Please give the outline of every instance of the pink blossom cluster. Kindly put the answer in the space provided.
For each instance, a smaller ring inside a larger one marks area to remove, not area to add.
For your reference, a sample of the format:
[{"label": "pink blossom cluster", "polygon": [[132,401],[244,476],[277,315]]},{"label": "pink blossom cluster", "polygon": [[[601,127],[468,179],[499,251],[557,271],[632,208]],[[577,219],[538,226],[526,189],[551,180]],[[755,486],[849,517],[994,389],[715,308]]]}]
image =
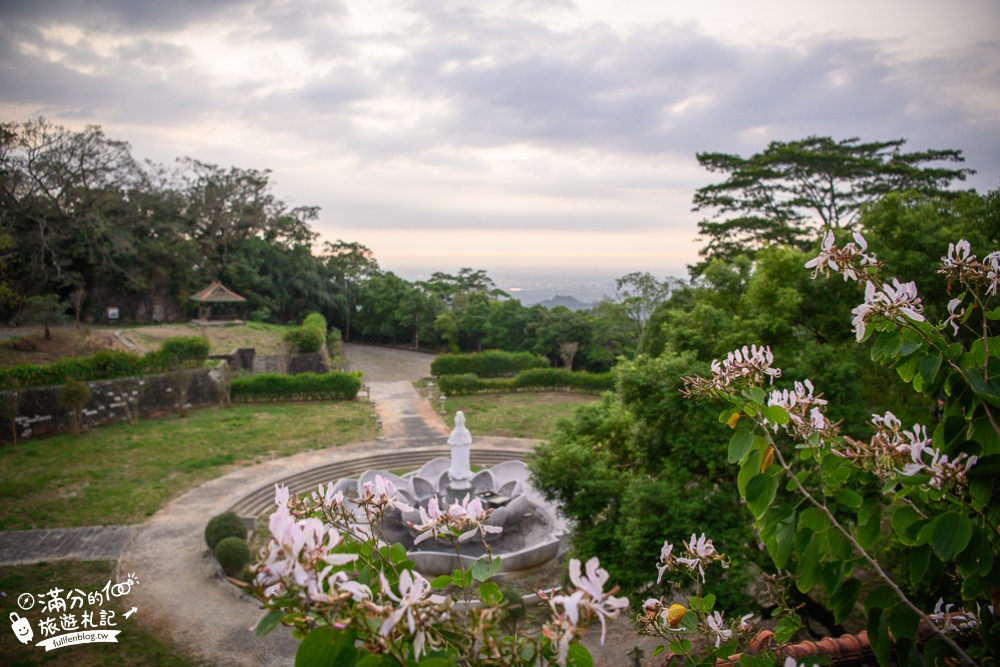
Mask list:
[{"label": "pink blossom cluster", "polygon": [[443,596],[432,594],[430,583],[418,573],[404,570],[400,573],[397,587],[398,593],[394,591],[385,576],[380,572],[381,604],[371,604],[371,609],[384,618],[380,628],[380,635],[387,639],[405,618],[405,627],[413,641],[414,658],[418,659],[428,645],[435,646],[434,635],[431,631],[434,626],[447,620],[450,616],[451,600]]},{"label": "pink blossom cluster", "polygon": [[898,322],[905,322],[904,316],[915,321],[925,321],[922,313],[923,307],[914,282],[901,283],[893,277],[892,285],[883,282],[879,287],[872,281],[868,281],[865,286],[865,301],[851,311],[855,316],[852,322],[857,339],[861,341],[865,335],[867,324],[878,319],[886,319]]},{"label": "pink blossom cluster", "polygon": [[792,390],[773,390],[768,398],[767,406],[779,406],[785,409],[789,416],[789,421],[786,425],[770,424],[776,433],[782,427],[790,434],[805,440],[814,433],[818,433],[822,439],[834,438],[839,432],[837,425],[827,419],[823,413],[823,408],[828,402],[819,395],[813,395],[814,388],[810,380],[806,379],[802,382],[796,381]]},{"label": "pink blossom cluster", "polygon": [[975,255],[971,253],[971,246],[967,240],[963,239],[956,244],[949,244],[948,254],[941,258],[941,263],[938,272],[944,274],[949,281],[953,280],[969,286],[986,288],[986,294],[996,296],[1000,280],[1000,251],[996,251],[986,256],[981,262],[977,260]]},{"label": "pink blossom cluster", "polygon": [[712,378],[703,378],[699,376],[681,378],[685,386],[682,393],[688,396],[709,396],[729,393],[736,385],[762,385],[765,379],[770,383],[782,374],[779,368],[772,368],[773,355],[769,347],[752,345],[730,352],[724,360],[713,360],[711,367]]},{"label": "pink blossom cluster", "polygon": [[842,248],[838,248],[835,244],[835,236],[832,230],[824,235],[819,255],[806,263],[805,267],[814,269],[813,278],[820,274],[829,277],[830,271],[842,273],[845,281],[852,280],[865,280],[868,268],[878,268],[880,264],[875,255],[867,253],[868,244],[862,235],[856,231],[853,235],[855,242],[849,243]]},{"label": "pink blossom cluster", "polygon": [[850,458],[864,469],[884,479],[900,475],[908,477],[923,474],[930,476],[929,486],[939,490],[949,485],[964,485],[967,473],[979,458],[961,453],[952,460],[933,446],[924,426],[916,423],[910,431],[902,429],[901,422],[889,411],[883,416],[873,415],[871,420],[876,431],[870,441],[864,442],[845,436],[845,449],[834,452],[846,458]]},{"label": "pink blossom cluster", "polygon": [[852,311],[854,330],[858,341],[863,339],[868,324],[879,319],[887,319],[898,322],[905,322],[904,316],[915,321],[925,321],[922,313],[923,307],[914,282],[901,283],[894,277],[890,283],[882,281],[879,276],[881,265],[873,254],[867,254],[867,242],[860,233],[854,232],[855,243],[849,243],[843,248],[838,248],[831,230],[824,236],[820,254],[805,264],[806,268],[814,268],[813,278],[820,274],[829,276],[830,271],[841,272],[845,280],[853,280],[865,283],[865,301]]},{"label": "pink blossom cluster", "polygon": [[478,533],[484,538],[489,534],[496,534],[502,532],[502,527],[489,525],[486,522],[493,510],[483,508],[482,501],[478,498],[471,499],[467,494],[462,501],[453,503],[442,512],[436,496],[430,499],[426,508],[420,507],[421,524],[410,524],[419,534],[413,543],[417,544],[427,539],[459,534],[459,542],[467,541]]},{"label": "pink blossom cluster", "polygon": [[560,665],[565,665],[568,655],[569,645],[578,634],[581,622],[596,616],[602,625],[601,644],[604,645],[606,630],[606,619],[614,618],[627,608],[629,603],[627,597],[616,597],[617,587],[605,593],[604,586],[609,578],[608,572],[601,568],[598,557],[593,557],[585,564],[585,573],[581,571],[581,563],[579,559],[571,559],[569,567],[570,580],[575,588],[572,592],[546,597],[555,618],[543,627],[543,633],[557,648],[556,662]]},{"label": "pink blossom cluster", "polygon": [[[954,603],[945,605],[942,597],[936,604],[934,610],[928,617],[932,622],[946,634],[953,635],[975,632],[981,624],[980,611],[977,604],[976,612],[968,611],[962,608],[955,609]],[[989,613],[993,614],[993,606],[989,606]]]},{"label": "pink blossom cluster", "polygon": [[704,584],[705,580],[705,567],[715,562],[720,562],[723,568],[728,568],[729,563],[724,554],[717,552],[711,539],[707,539],[704,533],[700,537],[695,534],[691,535],[690,541],[683,542],[685,549],[684,555],[678,556],[673,555],[673,545],[666,540],[662,547],[657,567],[658,573],[657,583],[660,583],[665,572],[685,567],[691,573],[697,572]]},{"label": "pink blossom cluster", "polygon": [[273,540],[261,550],[261,560],[256,569],[256,583],[265,589],[265,595],[272,597],[290,591],[295,592],[303,599],[319,602],[329,601],[326,580],[333,568],[353,562],[358,556],[334,552],[343,539],[336,528],[327,525],[317,517],[296,518],[289,509],[289,493],[287,487],[276,485],[275,500],[278,509],[270,516],[269,526]]}]

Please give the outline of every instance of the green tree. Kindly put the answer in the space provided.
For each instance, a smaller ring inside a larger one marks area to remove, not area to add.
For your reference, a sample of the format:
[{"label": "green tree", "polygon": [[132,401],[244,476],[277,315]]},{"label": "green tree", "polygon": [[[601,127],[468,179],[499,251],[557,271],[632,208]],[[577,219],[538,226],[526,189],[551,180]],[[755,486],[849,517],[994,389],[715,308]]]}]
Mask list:
[{"label": "green tree", "polygon": [[44,328],[44,340],[51,340],[51,332],[50,327],[63,323],[68,319],[66,313],[66,304],[62,302],[57,294],[47,294],[29,297],[25,302],[22,312],[24,316],[30,321],[42,324]]},{"label": "green tree", "polygon": [[338,321],[344,333],[344,340],[350,342],[352,319],[357,308],[360,292],[365,282],[380,273],[379,266],[371,249],[359,243],[339,240],[333,243],[328,242],[323,245],[327,266],[331,271],[339,317]]},{"label": "green tree", "polygon": [[615,280],[615,292],[616,300],[622,304],[625,311],[638,325],[640,336],[647,324],[650,316],[657,306],[668,297],[671,289],[671,281],[660,281],[648,272],[632,272]]},{"label": "green tree", "polygon": [[808,249],[822,231],[839,228],[853,229],[863,204],[874,201],[889,193],[913,190],[928,194],[941,193],[955,182],[964,180],[974,170],[935,165],[960,163],[965,160],[959,150],[930,150],[908,153],[902,151],[905,139],[862,143],[858,138],[835,140],[829,137],[812,136],[792,142],[773,142],[763,151],[747,158],[726,153],[697,153],[698,162],[710,172],[724,174],[726,180],[697,189],[693,201],[695,211],[712,211],[712,216],[699,223],[700,236],[708,243],[700,252],[705,258],[731,258],[743,253],[754,254],[759,248],[778,243]]}]

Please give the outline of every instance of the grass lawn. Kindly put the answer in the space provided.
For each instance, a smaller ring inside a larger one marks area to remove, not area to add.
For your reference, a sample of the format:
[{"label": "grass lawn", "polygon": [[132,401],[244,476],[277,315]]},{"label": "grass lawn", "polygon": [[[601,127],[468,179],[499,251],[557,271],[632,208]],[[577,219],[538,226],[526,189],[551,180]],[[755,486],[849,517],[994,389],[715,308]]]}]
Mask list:
[{"label": "grass lawn", "polygon": [[143,420],[135,427],[125,424],[96,428],[75,439],[70,434],[0,448],[0,530],[140,523],[173,498],[205,481],[222,475],[235,466],[247,466],[274,458],[330,446],[376,439],[377,429],[371,405],[361,402],[319,402],[290,404],[242,405],[191,410],[185,420],[175,416]]},{"label": "grass lawn", "polygon": [[560,392],[523,392],[519,393],[482,394],[449,398],[445,402],[449,423],[456,411],[461,410],[465,413],[467,426],[474,435],[543,439],[547,438],[559,420],[572,418],[574,409],[577,405],[598,400],[598,396],[593,394]]},{"label": "grass lawn", "polygon": [[[39,628],[39,621],[44,617],[56,616],[60,614],[42,614],[38,604],[26,611],[18,606],[17,599],[23,593],[30,593],[36,598],[54,588],[62,589],[64,599],[68,592],[78,589],[86,593],[101,590],[107,582],[118,583],[113,573],[114,562],[108,561],[66,561],[18,566],[0,566],[0,590],[6,597],[0,598],[0,610],[7,625],[11,611],[29,620],[34,634],[30,645],[22,645],[8,626],[0,634],[0,663],[9,667],[35,665],[73,665],[77,667],[90,667],[108,665],[157,665],[171,667],[195,667],[196,663],[178,654],[141,625],[142,609],[126,620],[122,614],[129,609],[127,596],[115,598],[101,606],[76,607],[73,614],[79,624],[82,610],[91,612],[96,620],[101,609],[114,611],[118,643],[96,643],[66,646],[49,651],[33,645],[44,639]],[[67,634],[60,630],[58,635]]]}]

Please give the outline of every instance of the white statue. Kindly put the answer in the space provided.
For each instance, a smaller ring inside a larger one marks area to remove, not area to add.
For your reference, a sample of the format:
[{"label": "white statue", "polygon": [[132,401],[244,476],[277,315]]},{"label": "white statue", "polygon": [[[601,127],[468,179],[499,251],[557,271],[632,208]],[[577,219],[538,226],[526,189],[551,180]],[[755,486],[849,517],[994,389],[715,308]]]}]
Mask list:
[{"label": "white statue", "polygon": [[474,475],[470,467],[470,452],[472,440],[471,434],[465,426],[465,417],[462,411],[458,411],[455,416],[455,426],[447,441],[451,448],[451,459],[449,471],[450,487],[455,490],[463,490],[471,488],[471,481]]}]

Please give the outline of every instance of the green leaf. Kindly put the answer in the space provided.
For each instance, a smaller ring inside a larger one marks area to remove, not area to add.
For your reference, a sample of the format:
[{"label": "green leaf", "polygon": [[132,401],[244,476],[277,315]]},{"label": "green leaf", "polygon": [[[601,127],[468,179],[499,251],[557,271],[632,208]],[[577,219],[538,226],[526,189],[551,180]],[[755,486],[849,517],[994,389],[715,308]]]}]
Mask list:
[{"label": "green leaf", "polygon": [[780,506],[769,508],[760,527],[760,534],[771,557],[778,569],[782,569],[786,566],[794,544],[795,522],[796,518],[794,509],[789,504],[781,504]]},{"label": "green leaf", "polygon": [[[670,642],[670,649],[673,653],[682,655],[691,652],[692,645],[690,641],[686,639],[682,639]],[[654,650],[654,657],[656,654]]]},{"label": "green leaf", "polygon": [[279,624],[285,613],[279,610],[272,610],[263,616],[259,621],[255,629],[255,636],[262,637],[268,634]]},{"label": "green leaf", "polygon": [[402,544],[394,543],[389,547],[388,554],[390,562],[394,565],[398,565],[406,560],[406,551]]},{"label": "green leaf", "polygon": [[868,549],[874,545],[881,536],[881,504],[878,498],[870,497],[864,500],[858,511],[858,525],[855,537],[862,548]]},{"label": "green leaf", "polygon": [[783,425],[787,424],[790,420],[788,413],[783,407],[776,405],[762,408],[762,413],[768,421],[773,424]]},{"label": "green leaf", "polygon": [[911,582],[915,587],[922,580],[927,571],[931,556],[932,548],[927,544],[911,549],[909,555],[909,573]]},{"label": "green leaf", "polygon": [[874,343],[871,350],[871,357],[873,361],[879,362],[883,362],[896,356],[902,344],[902,342],[897,331],[888,331],[880,334]]},{"label": "green leaf", "polygon": [[921,360],[918,369],[919,374],[923,379],[925,384],[930,385],[936,378],[939,371],[942,360],[941,356],[937,355],[928,355]]},{"label": "green leaf", "polygon": [[738,489],[741,496],[745,498],[746,492],[746,487],[750,479],[759,474],[762,461],[762,454],[758,451],[752,451],[745,461],[741,465],[737,480]]},{"label": "green leaf", "polygon": [[745,395],[751,400],[759,404],[764,404],[766,401],[766,393],[762,388],[755,386],[750,386],[745,391]]},{"label": "green leaf", "polygon": [[896,637],[914,640],[916,636],[918,625],[920,621],[919,616],[904,604],[900,603],[895,606],[889,611],[888,618],[888,623],[889,631]]},{"label": "green leaf", "polygon": [[757,474],[747,483],[746,490],[746,500],[747,504],[755,518],[759,518],[766,510],[774,500],[778,485],[777,479],[771,475],[763,474]]},{"label": "green leaf", "polygon": [[800,529],[796,534],[796,543],[795,548],[798,566],[798,577],[796,581],[796,586],[801,592],[806,593],[814,587],[819,580],[820,574],[820,561],[819,540],[816,534],[809,529]]},{"label": "green leaf", "polygon": [[944,561],[949,561],[963,551],[970,541],[972,534],[972,524],[968,517],[957,512],[951,511],[940,515],[924,526],[921,530],[918,537],[921,541],[929,543],[938,557]]},{"label": "green leaf", "polygon": [[834,615],[835,622],[839,624],[843,623],[850,615],[853,611],[862,587],[861,581],[853,578],[842,581],[830,598],[830,605]]},{"label": "green leaf", "polygon": [[869,640],[878,663],[882,667],[887,667],[890,663],[892,644],[889,636],[887,620],[883,608],[875,608],[869,615],[867,628]]},{"label": "green leaf", "polygon": [[440,657],[426,657],[418,663],[418,667],[448,667],[452,664],[447,660]]},{"label": "green leaf", "polygon": [[593,667],[594,664],[592,656],[587,648],[577,641],[570,642],[568,653],[567,664],[571,667]]},{"label": "green leaf", "polygon": [[353,665],[356,660],[356,650],[354,645],[356,640],[356,634],[352,629],[336,630],[330,627],[321,627],[312,630],[302,641],[296,653],[295,662],[295,667],[326,667],[330,665]]},{"label": "green leaf", "polygon": [[[652,657],[655,657],[661,654],[666,650],[666,645],[660,644],[654,648],[652,653]],[[680,642],[671,642],[671,650],[676,653],[673,648],[674,644]]]},{"label": "green leaf", "polygon": [[498,605],[503,598],[502,593],[498,585],[494,582],[485,582],[480,585],[479,590],[479,596],[483,603],[489,606]]},{"label": "green leaf", "polygon": [[839,502],[848,508],[853,509],[859,509],[864,499],[861,495],[849,489],[843,487],[835,490],[834,495]]},{"label": "green leaf", "polygon": [[476,561],[471,568],[472,576],[476,581],[485,582],[491,578],[499,572],[502,563],[500,557],[494,557],[491,561],[485,556]]},{"label": "green leaf", "polygon": [[802,627],[802,622],[801,618],[795,615],[781,617],[773,630],[775,640],[779,645],[787,643]]},{"label": "green leaf", "polygon": [[710,594],[703,597],[693,596],[688,599],[688,608],[693,611],[700,614],[707,614],[712,610],[716,599],[714,595]]},{"label": "green leaf", "polygon": [[447,588],[449,586],[453,584],[454,580],[452,575],[439,575],[430,582],[431,587],[435,589]]},{"label": "green leaf", "polygon": [[752,447],[754,438],[752,432],[744,429],[736,430],[731,438],[728,451],[728,462],[735,463],[742,461]]},{"label": "green leaf", "polygon": [[870,615],[874,609],[890,609],[900,601],[899,597],[892,588],[887,585],[883,585],[876,588],[867,594],[864,603],[866,614]]}]

